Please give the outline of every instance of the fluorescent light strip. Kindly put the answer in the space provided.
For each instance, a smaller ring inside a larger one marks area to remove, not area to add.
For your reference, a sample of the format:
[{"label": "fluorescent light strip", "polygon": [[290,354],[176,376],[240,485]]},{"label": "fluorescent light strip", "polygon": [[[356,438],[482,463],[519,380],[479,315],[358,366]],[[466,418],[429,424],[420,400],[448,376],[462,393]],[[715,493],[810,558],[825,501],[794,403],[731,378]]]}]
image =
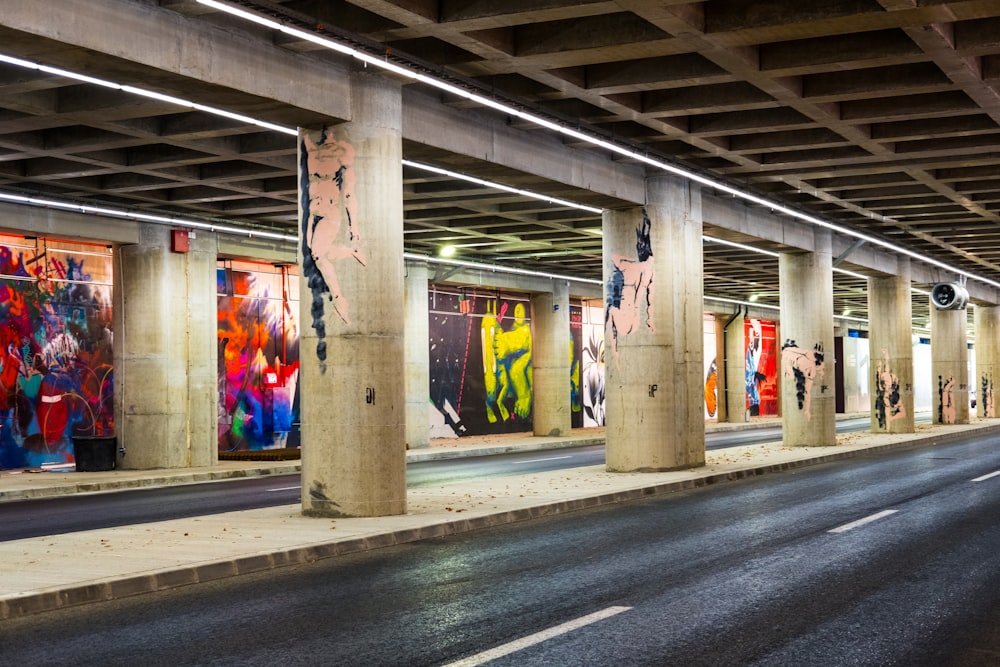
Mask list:
[{"label": "fluorescent light strip", "polygon": [[862,279],[867,281],[868,277],[862,274],[843,269],[837,267],[833,267],[832,272],[838,273],[852,277],[858,279]]},{"label": "fluorescent light strip", "polygon": [[780,307],[767,304],[756,303],[743,300],[732,299],[721,297],[709,296],[705,296],[704,301],[712,301],[747,306],[753,308],[776,310],[780,311]]},{"label": "fluorescent light strip", "polygon": [[780,213],[832,231],[868,242],[971,279],[1000,288],[1000,283],[965,271],[870,235],[834,224],[816,217],[737,189],[731,186],[588,134],[556,123],[484,96],[410,70],[384,59],[378,58],[310,32],[304,31],[215,0],[197,0],[202,4],[327,48],[452,94],[572,138],[660,169]]},{"label": "fluorescent light strip", "polygon": [[125,85],[65,70],[36,63],[22,59],[0,54],[0,62],[43,72],[132,94],[212,114],[294,136],[298,134],[297,129],[263,121],[217,108],[192,102],[184,99],[144,89],[129,85]]},{"label": "fluorescent light strip", "polygon": [[720,244],[768,256],[776,258],[780,256],[780,254],[776,252],[766,250],[745,244],[740,243],[703,235],[703,240],[708,242]]},{"label": "fluorescent light strip", "polygon": [[104,216],[148,222],[242,236],[293,242],[298,242],[297,236],[231,226],[222,224],[206,223],[192,220],[98,207],[74,203],[43,199],[0,192],[0,201],[7,201],[20,204],[71,211],[91,215]]},{"label": "fluorescent light strip", "polygon": [[604,285],[603,280],[582,278],[517,268],[485,264],[468,261],[436,257],[414,253],[403,252],[404,259],[440,264],[493,272],[536,277],[558,280],[563,280],[586,284],[599,285]]},{"label": "fluorescent light strip", "polygon": [[555,198],[538,193],[520,189],[453,171],[425,164],[403,159],[401,164],[417,169],[457,179],[495,189],[531,198],[549,203],[573,208],[597,214],[603,214],[603,209],[584,205],[566,200]]}]

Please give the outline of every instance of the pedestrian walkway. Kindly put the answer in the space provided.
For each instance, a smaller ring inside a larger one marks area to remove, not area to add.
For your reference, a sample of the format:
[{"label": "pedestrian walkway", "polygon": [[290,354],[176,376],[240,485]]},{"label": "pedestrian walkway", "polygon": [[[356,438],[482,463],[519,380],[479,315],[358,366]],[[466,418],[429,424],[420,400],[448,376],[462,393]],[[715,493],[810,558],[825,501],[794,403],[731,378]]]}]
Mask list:
[{"label": "pedestrian walkway", "polygon": [[[408,490],[407,515],[375,518],[325,519],[302,517],[298,504],[5,542],[0,543],[0,619],[154,591],[398,544],[682,490],[851,457],[872,450],[947,443],[972,433],[1000,433],[1000,422],[978,420],[967,426],[918,426],[915,434],[902,435],[851,433],[839,435],[837,446],[785,448],[778,442],[708,451],[706,466],[692,470],[658,473],[607,473],[602,465]],[[298,470],[298,461],[268,463],[226,462],[208,469],[139,471],[120,470],[100,473],[3,473],[0,477],[0,499],[39,497],[273,474]],[[408,452],[409,460],[545,449],[603,442],[603,432],[585,429],[563,438],[535,438],[524,434],[436,442],[432,449]],[[778,425],[762,421],[755,426]]]}]

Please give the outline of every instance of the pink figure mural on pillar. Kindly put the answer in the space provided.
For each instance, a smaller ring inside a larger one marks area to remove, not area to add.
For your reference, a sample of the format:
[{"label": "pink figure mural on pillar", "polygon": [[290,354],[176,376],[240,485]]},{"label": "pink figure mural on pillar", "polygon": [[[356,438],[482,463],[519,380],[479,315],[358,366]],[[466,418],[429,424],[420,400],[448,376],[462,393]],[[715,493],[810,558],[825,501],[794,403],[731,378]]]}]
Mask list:
[{"label": "pink figure mural on pillar", "polygon": [[876,390],[875,407],[877,420],[880,428],[888,429],[892,422],[906,416],[906,411],[900,397],[898,376],[890,370],[888,350],[882,349],[882,356],[876,367]]},{"label": "pink figure mural on pillar", "polygon": [[811,419],[811,391],[815,378],[823,376],[825,367],[822,343],[817,343],[811,351],[798,347],[794,340],[789,339],[782,345],[782,360],[783,374],[787,377],[793,377],[795,382],[797,404],[799,409],[804,411],[804,415],[807,420]]},{"label": "pink figure mural on pillar", "polygon": [[642,227],[636,230],[636,259],[616,254],[612,256],[613,269],[612,274],[607,284],[605,321],[611,323],[611,337],[612,349],[617,364],[619,336],[634,333],[640,326],[645,312],[645,326],[653,332],[653,282],[654,278],[653,257],[651,242],[651,222],[644,208],[642,208]]},{"label": "pink figure mural on pillar", "polygon": [[322,371],[325,371],[326,345],[325,302],[332,302],[334,310],[344,323],[350,325],[349,303],[342,291],[337,273],[337,262],[351,257],[364,267],[367,263],[361,242],[354,170],[355,149],[349,142],[339,140],[325,129],[318,132],[318,141],[312,132],[303,132],[300,150],[300,196],[302,200],[302,240],[303,272],[312,295],[312,324],[318,335],[317,352]]},{"label": "pink figure mural on pillar", "polygon": [[939,376],[938,389],[939,396],[938,415],[938,423],[945,424],[954,424],[956,421],[956,407],[953,395],[955,380],[953,373],[949,371],[948,379]]},{"label": "pink figure mural on pillar", "polygon": [[980,398],[983,408],[983,416],[986,418],[996,418],[994,388],[993,383],[992,374],[988,375],[984,374],[981,379],[981,394]]}]

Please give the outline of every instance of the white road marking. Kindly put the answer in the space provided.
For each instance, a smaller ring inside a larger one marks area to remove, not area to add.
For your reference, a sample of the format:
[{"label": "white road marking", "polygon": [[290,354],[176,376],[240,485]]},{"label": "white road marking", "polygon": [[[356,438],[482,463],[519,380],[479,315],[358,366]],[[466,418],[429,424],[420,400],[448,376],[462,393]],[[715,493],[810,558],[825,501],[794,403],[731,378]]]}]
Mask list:
[{"label": "white road marking", "polygon": [[534,645],[538,644],[550,639],[631,609],[631,607],[613,606],[577,619],[572,620],[542,631],[463,659],[450,663],[444,667],[474,667]]},{"label": "white road marking", "polygon": [[539,462],[572,458],[572,455],[567,455],[563,456],[559,456],[535,459],[523,461],[516,461],[512,463],[519,464],[523,464]]},{"label": "white road marking", "polygon": [[869,516],[843,525],[827,531],[831,533],[842,533],[888,516],[897,512],[897,510],[885,510]]},{"label": "white road marking", "polygon": [[294,490],[301,489],[301,485],[297,485],[293,486],[284,487],[276,488],[272,488],[265,490],[268,492],[276,492]]},{"label": "white road marking", "polygon": [[977,482],[984,481],[991,478],[995,477],[1000,476],[1000,471],[996,471],[991,473],[975,478],[970,481]]}]

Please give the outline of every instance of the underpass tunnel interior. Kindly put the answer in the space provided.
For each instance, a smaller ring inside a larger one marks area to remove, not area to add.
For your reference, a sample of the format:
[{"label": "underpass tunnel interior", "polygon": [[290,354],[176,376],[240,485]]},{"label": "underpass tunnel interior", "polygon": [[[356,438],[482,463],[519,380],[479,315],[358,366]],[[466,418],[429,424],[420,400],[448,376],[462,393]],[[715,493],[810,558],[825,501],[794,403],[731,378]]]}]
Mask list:
[{"label": "underpass tunnel interior", "polygon": [[[0,247],[6,356],[1,377],[9,399],[1,433],[4,469],[70,462],[72,436],[84,433],[114,433],[113,388],[113,252],[111,244],[65,240],[11,232],[17,221],[9,217]],[[429,267],[425,293],[429,383],[426,398],[431,439],[530,431],[533,387],[527,372],[531,362],[532,307],[531,294],[550,279],[506,274],[494,267],[456,266],[434,259],[407,263]],[[298,426],[300,294],[297,265],[251,258],[218,258],[215,274],[218,368],[218,454],[300,446]],[[745,281],[747,292],[709,289],[713,275],[706,269],[704,344],[705,419],[736,421],[780,415],[780,314],[777,290],[757,294],[764,282]],[[570,280],[569,390],[575,428],[604,426],[604,285]],[[870,370],[873,356],[862,309],[858,315],[838,314],[836,334],[838,412],[867,413],[871,404]],[[728,389],[745,395],[745,412],[731,415],[720,414],[726,369],[724,325],[736,319],[743,323],[743,357],[729,362],[741,365],[747,383]],[[915,406],[918,411],[931,410],[930,331],[915,315],[913,331]],[[505,370],[507,383],[503,398],[488,387],[485,357]],[[718,257],[719,242],[705,239],[705,266],[734,266]],[[776,279],[777,258],[763,254],[752,268]],[[484,342],[487,329],[495,339],[510,338],[502,356]],[[912,293],[913,312],[927,307],[928,297],[917,288]],[[863,304],[864,288],[849,285],[839,288]],[[970,385],[974,387],[974,347],[969,361]],[[848,281],[856,285],[863,279],[847,274]],[[24,207],[9,207],[4,213],[15,213]]]},{"label": "underpass tunnel interior", "polygon": [[[344,79],[359,66],[350,59],[243,23],[194,2],[116,2],[101,3],[60,41],[21,6],[0,27],[0,179],[7,316],[13,319],[21,302],[29,305],[6,342],[8,407],[0,468],[65,460],[73,430],[95,430],[107,420],[108,352],[114,344],[114,251],[135,240],[106,234],[111,218],[124,227],[146,225],[140,215],[160,216],[180,248],[186,234],[225,237],[227,225],[246,237],[241,251],[216,251],[218,453],[297,445],[299,280],[296,252],[300,180],[296,129],[335,124],[348,118]],[[454,50],[435,51],[456,79],[489,80],[505,97],[520,89],[530,111],[541,108],[631,146],[684,160],[687,166],[804,212],[851,225],[946,259],[948,268],[921,266],[911,286],[912,332],[918,407],[931,405],[929,294],[935,284],[994,269],[986,223],[996,224],[986,179],[954,169],[983,169],[994,120],[954,98],[982,99],[970,81],[937,81],[952,56],[921,42],[913,26],[944,21],[941,6],[892,16],[899,24],[876,30],[883,10],[860,11],[848,53],[863,64],[854,85],[838,76],[845,64],[830,54],[793,67],[781,56],[798,43],[782,20],[745,27],[744,41],[786,65],[754,75],[733,59],[707,66],[706,54],[695,54],[675,15],[656,18],[636,10],[613,12],[614,20],[645,27],[630,44],[598,39],[586,64],[578,48],[543,41],[514,56],[483,47],[472,65]],[[556,138],[516,116],[407,81],[403,101],[439,114],[439,126],[466,115],[500,147],[482,158],[448,145],[447,132],[402,138],[403,246],[409,263],[428,262],[429,412],[438,435],[530,429],[524,334],[532,326],[531,298],[552,275],[571,284],[570,380],[575,426],[599,425],[606,275],[602,211],[636,206],[636,183],[656,169],[577,139]],[[743,365],[752,364],[745,411],[727,420],[776,415],[780,372],[753,353],[781,345],[779,254],[809,250],[797,242],[808,223],[759,203],[734,203],[726,188],[704,185],[701,195],[721,209],[769,222],[767,233],[722,217],[705,216],[703,224],[705,418],[719,419],[711,387],[726,370],[718,325],[737,316],[745,320]],[[868,278],[887,275],[883,260],[894,253],[837,232],[833,287],[839,411],[869,410]],[[124,43],[117,54],[88,41],[87,22],[126,18],[152,42],[184,29],[193,33],[181,67]],[[297,81],[326,82],[332,92],[230,75],[224,59],[234,43],[254,62],[268,58],[276,79],[299,66]],[[978,2],[951,20],[967,44],[990,63],[995,56],[980,34],[992,23]],[[404,45],[431,44],[415,19],[409,27],[372,16],[364,39]],[[637,59],[640,49],[676,49],[701,74],[669,82],[649,78],[668,55]],[[860,136],[857,123],[827,118],[829,105],[842,105],[878,125],[877,138]],[[509,389],[502,400],[492,397],[481,367],[492,353],[494,366],[505,366]],[[969,164],[952,164],[937,141],[975,136]],[[830,25],[844,20],[844,7],[812,24],[812,39],[837,53]],[[487,19],[467,17],[437,26],[444,39],[476,39],[467,29]],[[708,11],[703,38],[719,45],[737,26]],[[556,28],[594,19],[565,2],[545,22]],[[973,332],[975,309],[991,305],[992,289],[972,282],[966,327]],[[496,335],[522,344],[503,356],[483,346],[484,319]],[[537,155],[504,156],[505,139],[538,145]],[[896,45],[896,55],[864,51],[873,33]],[[577,174],[599,173],[598,162],[621,181],[583,183]],[[773,83],[802,76],[801,100]],[[936,123],[913,125],[942,104],[952,110]],[[888,146],[899,142],[913,161],[899,168]],[[893,72],[901,78],[891,97],[876,89]],[[971,212],[980,217],[957,236],[947,231]],[[694,92],[719,94],[705,109],[690,101]],[[53,224],[40,212],[59,209],[73,224]],[[106,207],[122,213],[71,213],[75,205]],[[505,63],[524,66],[524,73],[488,71]],[[551,164],[570,154],[568,176]],[[217,68],[190,67],[202,55]]]}]

